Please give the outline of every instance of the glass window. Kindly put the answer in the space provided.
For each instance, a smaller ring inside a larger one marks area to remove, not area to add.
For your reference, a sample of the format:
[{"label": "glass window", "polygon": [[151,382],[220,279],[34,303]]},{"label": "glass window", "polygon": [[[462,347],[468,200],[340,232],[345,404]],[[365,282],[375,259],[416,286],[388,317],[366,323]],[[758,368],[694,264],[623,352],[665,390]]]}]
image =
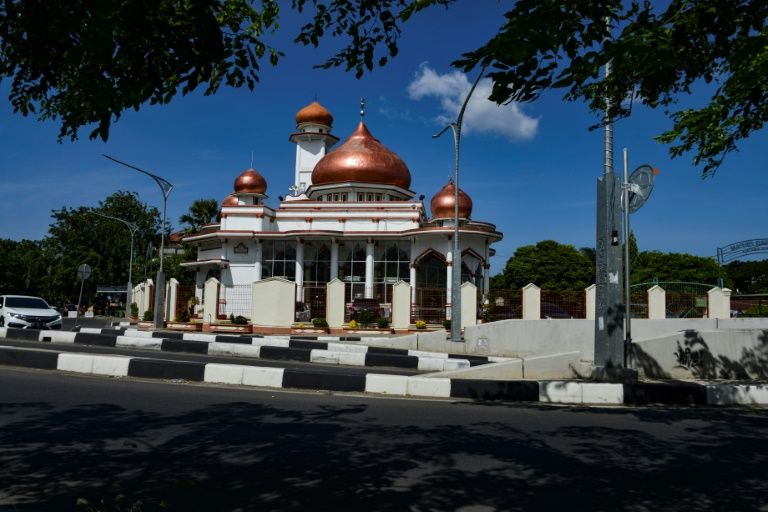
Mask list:
[{"label": "glass window", "polygon": [[401,280],[409,282],[410,278],[410,243],[406,241],[379,241],[375,247],[374,254],[374,297],[385,303],[391,301],[391,286]]},{"label": "glass window", "polygon": [[304,286],[325,286],[330,280],[330,248],[327,242],[314,241],[305,243],[304,254]]},{"label": "glass window", "polygon": [[262,278],[275,277],[282,277],[290,280],[295,281],[296,253],[296,241],[275,241],[269,240],[262,242]]}]

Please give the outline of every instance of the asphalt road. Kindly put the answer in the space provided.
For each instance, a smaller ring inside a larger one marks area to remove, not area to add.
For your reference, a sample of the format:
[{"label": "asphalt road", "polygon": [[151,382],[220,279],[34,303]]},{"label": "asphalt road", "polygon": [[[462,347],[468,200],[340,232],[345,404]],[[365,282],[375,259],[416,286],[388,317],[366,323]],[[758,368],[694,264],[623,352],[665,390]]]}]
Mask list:
[{"label": "asphalt road", "polygon": [[415,511],[568,510],[612,511],[715,510],[768,510],[768,418],[766,410],[726,408],[580,408],[384,398],[320,393],[300,393],[68,375],[30,370],[0,368],[0,510],[75,510],[78,498],[87,500],[94,510],[125,510],[141,501],[140,511],[169,510],[411,510]]}]

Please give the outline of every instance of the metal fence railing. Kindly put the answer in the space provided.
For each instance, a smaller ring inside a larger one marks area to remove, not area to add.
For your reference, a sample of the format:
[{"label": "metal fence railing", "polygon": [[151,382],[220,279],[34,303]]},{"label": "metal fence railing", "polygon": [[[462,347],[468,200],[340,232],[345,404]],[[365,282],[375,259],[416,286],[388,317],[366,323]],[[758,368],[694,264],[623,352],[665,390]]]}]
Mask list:
[{"label": "metal fence railing", "polygon": [[638,318],[636,319],[648,318],[649,314],[648,294],[646,289],[638,287],[630,287],[630,306],[631,318]]},{"label": "metal fence railing", "polygon": [[540,318],[545,319],[582,319],[586,318],[586,296],[584,290],[541,290],[540,313]]},{"label": "metal fence railing", "polygon": [[305,286],[303,289],[304,302],[309,308],[310,319],[315,318],[326,318],[327,290],[327,286]]},{"label": "metal fence railing", "polygon": [[191,301],[195,294],[195,284],[190,285],[178,285],[176,293],[176,305],[173,318],[171,320],[179,321],[182,318],[187,315],[191,317],[194,313]]},{"label": "metal fence railing", "polygon": [[736,317],[768,317],[768,294],[738,294],[731,296],[731,316]]},{"label": "metal fence railing", "polygon": [[522,289],[493,289],[488,292],[487,303],[483,305],[483,311],[482,318],[484,322],[512,319],[522,319]]},{"label": "metal fence railing", "polygon": [[416,288],[415,293],[415,298],[411,306],[411,322],[423,321],[430,324],[442,324],[446,319],[446,296],[447,292],[445,288]]},{"label": "metal fence railing", "polygon": [[251,285],[243,285],[225,286],[221,285],[219,289],[218,314],[218,319],[228,318],[232,315],[236,316],[242,316],[246,318],[251,318],[252,289]]},{"label": "metal fence railing", "polygon": [[703,283],[683,282],[655,282],[640,283],[631,286],[631,296],[634,297],[638,290],[642,293],[647,293],[648,289],[655,285],[659,286],[665,290],[666,298],[666,318],[701,318],[706,315],[708,307],[708,297],[707,292],[715,286],[710,284]]}]

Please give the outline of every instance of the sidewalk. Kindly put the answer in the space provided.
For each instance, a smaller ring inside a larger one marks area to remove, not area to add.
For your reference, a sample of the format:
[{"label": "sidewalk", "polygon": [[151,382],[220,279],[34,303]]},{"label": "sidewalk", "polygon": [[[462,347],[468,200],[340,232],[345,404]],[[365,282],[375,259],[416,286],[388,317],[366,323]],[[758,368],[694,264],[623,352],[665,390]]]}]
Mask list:
[{"label": "sidewalk", "polygon": [[[631,384],[617,384],[570,380],[505,380],[455,379],[439,376],[442,372],[413,376],[372,373],[353,375],[319,368],[289,369],[230,364],[194,362],[126,356],[57,352],[53,350],[0,346],[0,364],[5,365],[117,377],[134,377],[181,380],[246,386],[374,393],[383,395],[410,397],[457,398],[566,404],[625,405],[665,404],[674,405],[741,405],[768,404],[768,384],[672,382],[642,382]],[[308,340],[285,340],[287,347],[260,345],[256,342],[265,338],[248,338],[251,342],[235,336],[218,337],[213,341],[162,338],[169,333],[144,332],[139,336],[126,336],[119,328],[111,333],[46,331],[0,328],[0,337],[56,343],[78,343],[117,347],[118,339],[144,348],[165,346],[174,351],[198,351],[210,354],[210,348],[227,344],[226,350],[235,350],[239,347],[259,353],[265,349],[288,349],[287,354],[330,352],[326,349],[306,348],[307,342],[330,346],[331,342],[312,342]],[[335,352],[349,355],[356,361],[376,360],[380,357],[420,359],[421,356],[368,353],[374,348],[357,345],[347,345],[367,352]],[[423,358],[451,361],[450,355],[445,354],[440,358]],[[298,343],[300,347],[291,347],[291,342]],[[241,340],[233,343],[231,337]]]}]

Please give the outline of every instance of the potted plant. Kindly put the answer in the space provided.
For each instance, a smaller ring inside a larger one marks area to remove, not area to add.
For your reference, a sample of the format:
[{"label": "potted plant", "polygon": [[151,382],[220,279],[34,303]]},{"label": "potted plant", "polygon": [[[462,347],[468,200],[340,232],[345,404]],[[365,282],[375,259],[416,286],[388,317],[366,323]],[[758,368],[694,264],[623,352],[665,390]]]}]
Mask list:
[{"label": "potted plant", "polygon": [[426,323],[426,322],[422,320],[419,320],[415,322],[415,328],[421,330],[426,329],[427,324]]}]

